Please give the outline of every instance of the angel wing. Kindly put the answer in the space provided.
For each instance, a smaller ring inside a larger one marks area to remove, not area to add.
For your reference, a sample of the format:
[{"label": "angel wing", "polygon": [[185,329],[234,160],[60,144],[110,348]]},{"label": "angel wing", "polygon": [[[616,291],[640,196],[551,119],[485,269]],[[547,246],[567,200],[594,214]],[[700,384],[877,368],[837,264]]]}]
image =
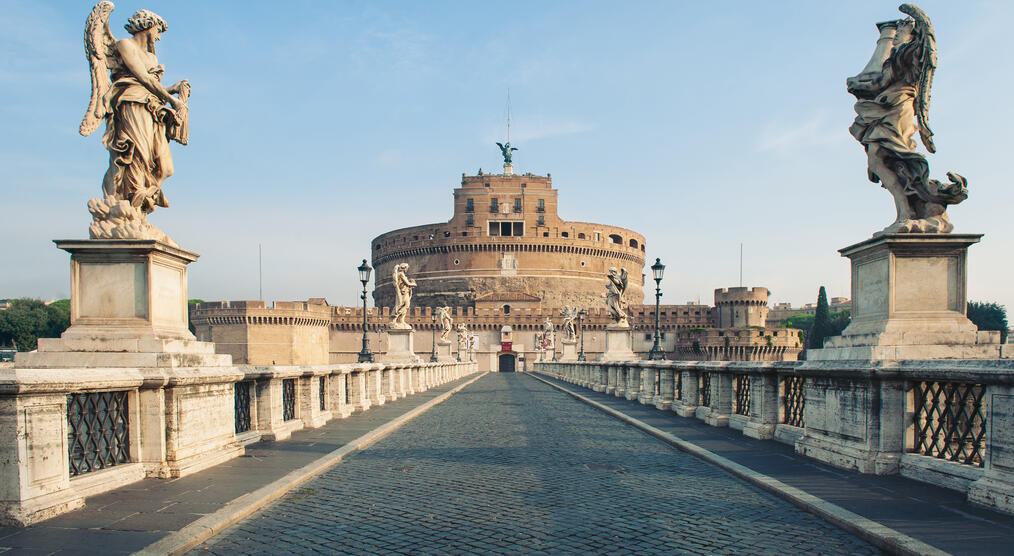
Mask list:
[{"label": "angel wing", "polygon": [[496,142],[496,143],[501,150],[501,151],[506,152],[504,145],[499,142]]},{"label": "angel wing", "polygon": [[106,115],[107,108],[103,99],[111,84],[109,73],[109,66],[116,63],[115,40],[109,28],[108,19],[115,6],[111,1],[102,1],[95,6],[86,21],[84,33],[85,54],[89,62],[91,74],[91,96],[88,108],[79,128],[80,135],[87,136],[94,132]]},{"label": "angel wing", "polygon": [[919,81],[915,103],[915,111],[921,139],[927,150],[931,153],[935,153],[936,149],[932,138],[933,133],[928,124],[928,115],[930,100],[930,93],[933,77],[937,64],[937,54],[934,29],[927,15],[919,8],[913,4],[904,4],[899,7],[900,11],[912,17],[916,23],[917,40],[921,41],[920,56],[918,61],[919,67]]},{"label": "angel wing", "polygon": [[622,284],[623,290],[624,292],[627,288],[628,284],[628,271],[624,268],[621,269],[620,279]]}]

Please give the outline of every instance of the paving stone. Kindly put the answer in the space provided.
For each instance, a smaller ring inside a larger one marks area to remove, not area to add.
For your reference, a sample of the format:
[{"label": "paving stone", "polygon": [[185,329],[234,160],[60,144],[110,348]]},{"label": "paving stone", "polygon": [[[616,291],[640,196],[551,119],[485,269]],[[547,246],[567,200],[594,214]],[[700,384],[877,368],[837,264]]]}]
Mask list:
[{"label": "paving stone", "polygon": [[682,453],[525,375],[491,374],[290,494],[204,544],[193,553],[256,553],[266,549],[297,553],[315,547],[326,552],[446,554],[451,553],[585,553],[589,552],[690,553],[800,552],[838,554],[876,554],[880,551],[847,533],[692,456]]}]

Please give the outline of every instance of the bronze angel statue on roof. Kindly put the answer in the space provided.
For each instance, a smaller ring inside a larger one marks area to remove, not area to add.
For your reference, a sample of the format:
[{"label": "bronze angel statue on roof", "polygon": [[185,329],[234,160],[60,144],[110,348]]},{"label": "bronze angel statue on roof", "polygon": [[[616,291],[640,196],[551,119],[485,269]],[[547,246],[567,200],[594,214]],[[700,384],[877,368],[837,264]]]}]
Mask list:
[{"label": "bronze angel statue on roof", "polygon": [[512,153],[520,149],[512,147],[509,141],[505,142],[507,143],[501,144],[500,142],[496,142],[501,151],[504,161],[505,165],[512,165]]},{"label": "bronze angel statue on roof", "polygon": [[174,140],[185,145],[188,141],[188,100],[191,85],[184,80],[166,87],[160,82],[165,69],[156,58],[155,44],[167,29],[166,21],[151,11],[138,9],[124,26],[132,37],[117,40],[110,31],[108,19],[114,8],[113,2],[103,1],[95,6],[86,21],[84,36],[85,53],[90,65],[92,87],[90,103],[79,130],[83,136],[89,136],[104,120],[106,129],[102,140],[111,157],[102,184],[104,199],[94,199],[88,204],[94,218],[90,231],[93,238],[130,238],[157,239],[174,243],[147,222],[146,217],[157,207],[169,207],[161,186],[174,170],[168,142]]},{"label": "bronze angel statue on roof", "polygon": [[917,146],[913,137],[917,129],[923,144],[931,154],[936,151],[928,121],[931,86],[937,60],[937,54],[934,31],[929,19],[923,11],[913,4],[904,4],[898,9],[910,17],[904,19],[879,23],[880,36],[873,56],[860,74],[847,79],[847,91],[857,98],[855,109],[857,116],[850,129],[851,134],[864,145],[868,156],[868,174],[871,181],[881,183],[894,197],[897,210],[896,221],[879,233],[948,233],[954,229],[946,213],[947,205],[957,204],[967,198],[966,179],[958,174],[948,172],[949,184],[930,179],[926,157],[916,151]]}]

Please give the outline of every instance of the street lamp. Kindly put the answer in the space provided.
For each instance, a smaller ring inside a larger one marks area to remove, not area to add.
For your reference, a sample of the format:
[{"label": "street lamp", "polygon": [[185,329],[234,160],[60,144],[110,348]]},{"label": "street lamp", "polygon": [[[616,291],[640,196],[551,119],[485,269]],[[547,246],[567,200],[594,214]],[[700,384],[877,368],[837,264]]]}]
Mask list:
[{"label": "street lamp", "polygon": [[586,310],[582,309],[578,312],[579,327],[581,332],[581,338],[580,351],[577,358],[577,361],[586,361],[586,357],[584,351],[584,334],[583,321],[587,316]]},{"label": "street lamp", "polygon": [[661,263],[659,258],[656,258],[656,262],[650,267],[653,273],[653,277],[656,283],[656,306],[655,317],[654,340],[654,344],[649,353],[648,360],[665,360],[664,352],[660,346],[660,336],[659,332],[660,320],[660,299],[661,295],[660,288],[660,284],[665,269],[665,265]]},{"label": "street lamp", "polygon": [[433,327],[431,331],[431,353],[430,362],[434,363],[438,361],[437,355],[435,349],[436,324],[438,319],[436,311],[434,309],[431,315],[433,324]]},{"label": "street lamp", "polygon": [[374,356],[369,348],[367,334],[368,321],[367,304],[367,285],[369,281],[372,269],[368,264],[366,259],[363,259],[362,263],[358,268],[359,278],[363,286],[363,292],[361,297],[363,301],[363,326],[362,349],[358,357],[358,362],[374,362]]}]

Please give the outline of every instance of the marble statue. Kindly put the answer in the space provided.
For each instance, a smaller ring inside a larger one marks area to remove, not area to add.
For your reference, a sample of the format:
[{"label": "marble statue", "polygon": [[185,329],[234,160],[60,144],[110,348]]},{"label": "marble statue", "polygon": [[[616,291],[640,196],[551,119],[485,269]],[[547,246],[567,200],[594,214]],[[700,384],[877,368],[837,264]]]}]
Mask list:
[{"label": "marble statue", "polygon": [[416,286],[416,282],[407,276],[407,270],[409,266],[406,262],[395,265],[393,273],[393,283],[396,293],[396,304],[392,311],[393,316],[389,327],[393,329],[400,329],[404,330],[413,328],[406,321],[409,311],[413,290]]},{"label": "marble statue", "polygon": [[453,329],[453,323],[451,315],[451,308],[448,306],[438,307],[438,315],[439,321],[442,327],[442,332],[440,336],[441,341],[445,342],[449,342],[449,336]]},{"label": "marble statue", "polygon": [[565,336],[568,341],[576,341],[577,337],[577,329],[575,324],[575,320],[578,315],[578,308],[565,305],[564,309],[561,312],[561,316],[564,318],[560,328],[564,331]]},{"label": "marble statue", "polygon": [[456,330],[456,336],[458,347],[458,351],[459,353],[463,352],[467,350],[468,338],[468,332],[466,327],[464,323],[458,323]]},{"label": "marble statue", "polygon": [[618,272],[615,267],[609,268],[607,277],[608,281],[606,285],[607,290],[606,303],[611,317],[616,325],[624,327],[629,327],[628,316],[626,310],[626,304],[622,299],[628,284],[628,272],[624,267]]},{"label": "marble statue", "polygon": [[188,104],[190,85],[185,79],[167,87],[160,83],[165,69],[156,58],[155,44],[167,29],[166,21],[151,11],[139,10],[128,19],[125,28],[132,37],[116,40],[110,30],[108,20],[115,5],[104,0],[95,6],[86,21],[84,36],[85,53],[90,65],[92,89],[89,105],[78,131],[88,137],[104,120],[106,128],[102,141],[111,156],[102,184],[103,198],[89,200],[88,207],[93,217],[89,237],[105,239],[156,239],[176,246],[174,242],[147,221],[146,216],[159,207],[169,207],[162,189],[163,183],[174,171],[169,145],[170,140],[187,145],[189,133]]},{"label": "marble statue", "polygon": [[550,317],[547,316],[543,324],[543,338],[546,349],[553,349],[555,346],[555,329]]},{"label": "marble statue", "polygon": [[957,204],[967,198],[966,178],[954,173],[946,173],[950,183],[929,179],[929,168],[925,157],[916,151],[917,146],[913,137],[917,129],[923,144],[931,154],[936,151],[928,121],[930,91],[937,58],[934,30],[926,14],[913,4],[904,4],[898,9],[911,17],[877,24],[880,34],[874,54],[865,68],[857,75],[847,79],[847,91],[857,98],[855,109],[857,116],[850,129],[851,134],[864,145],[868,159],[868,178],[879,183],[893,195],[897,211],[896,221],[876,235],[887,233],[949,233],[953,228],[946,213],[947,205]]},{"label": "marble statue", "polygon": [[500,149],[504,160],[504,164],[508,166],[512,164],[512,153],[520,149],[512,147],[509,141],[505,142],[507,143],[502,144],[498,142],[496,143]]}]

